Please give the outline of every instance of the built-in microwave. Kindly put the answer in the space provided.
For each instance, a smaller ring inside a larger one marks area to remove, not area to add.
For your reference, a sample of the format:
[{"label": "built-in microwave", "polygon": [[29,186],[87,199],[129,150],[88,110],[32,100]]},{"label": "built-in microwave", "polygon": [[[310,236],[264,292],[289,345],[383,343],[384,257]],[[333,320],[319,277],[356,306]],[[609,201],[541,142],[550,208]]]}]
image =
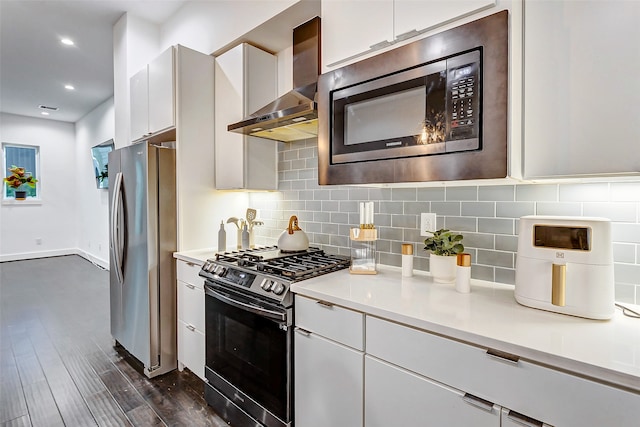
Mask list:
[{"label": "built-in microwave", "polygon": [[334,91],[331,98],[332,144],[331,156],[333,164],[427,155],[480,149],[481,139],[479,128],[481,121],[481,48],[424,64],[372,80]]},{"label": "built-in microwave", "polygon": [[318,87],[318,124],[319,184],[356,184],[499,178],[507,177],[508,11],[503,11],[320,75]]}]

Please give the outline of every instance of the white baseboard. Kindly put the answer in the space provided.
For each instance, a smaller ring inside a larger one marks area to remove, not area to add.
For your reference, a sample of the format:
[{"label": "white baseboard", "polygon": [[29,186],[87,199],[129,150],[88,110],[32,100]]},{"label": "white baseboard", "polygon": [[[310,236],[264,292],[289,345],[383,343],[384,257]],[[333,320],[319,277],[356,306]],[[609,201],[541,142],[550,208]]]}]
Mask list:
[{"label": "white baseboard", "polygon": [[0,255],[0,262],[14,261],[32,259],[51,257],[70,255],[78,255],[84,258],[90,262],[104,269],[109,270],[109,265],[108,261],[101,259],[78,248],[69,248],[67,249],[60,249],[56,250],[35,252]]}]

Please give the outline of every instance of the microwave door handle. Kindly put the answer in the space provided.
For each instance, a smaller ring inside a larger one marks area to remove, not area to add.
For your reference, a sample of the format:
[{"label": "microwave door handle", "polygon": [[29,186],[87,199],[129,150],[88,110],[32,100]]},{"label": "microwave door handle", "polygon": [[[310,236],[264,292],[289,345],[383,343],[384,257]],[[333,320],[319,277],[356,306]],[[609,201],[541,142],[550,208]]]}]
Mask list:
[{"label": "microwave door handle", "polygon": [[206,288],[206,294],[215,298],[221,301],[237,308],[275,320],[283,322],[286,320],[286,313],[279,312],[258,307],[238,301],[225,295],[218,292],[210,288]]}]

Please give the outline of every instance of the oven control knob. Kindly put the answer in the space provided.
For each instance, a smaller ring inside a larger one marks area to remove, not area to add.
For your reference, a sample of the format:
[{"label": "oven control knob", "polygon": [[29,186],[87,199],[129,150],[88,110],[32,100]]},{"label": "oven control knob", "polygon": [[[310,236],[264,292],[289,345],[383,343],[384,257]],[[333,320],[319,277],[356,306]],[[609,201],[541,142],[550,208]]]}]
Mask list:
[{"label": "oven control knob", "polygon": [[216,274],[220,277],[223,276],[226,271],[226,268],[222,266],[219,265],[215,267],[214,274]]},{"label": "oven control knob", "polygon": [[267,292],[271,291],[272,288],[274,284],[274,282],[270,280],[266,279],[265,278],[261,284],[261,288],[265,291]]},{"label": "oven control knob", "polygon": [[281,295],[284,291],[285,290],[285,286],[281,283],[276,283],[273,287],[272,292],[277,295]]}]

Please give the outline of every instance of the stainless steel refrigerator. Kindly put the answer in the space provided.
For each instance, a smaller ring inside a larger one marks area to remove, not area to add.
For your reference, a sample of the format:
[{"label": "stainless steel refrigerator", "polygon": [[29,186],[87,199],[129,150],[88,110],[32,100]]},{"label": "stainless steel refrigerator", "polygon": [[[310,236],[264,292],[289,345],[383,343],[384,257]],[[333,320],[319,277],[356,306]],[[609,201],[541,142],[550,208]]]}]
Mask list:
[{"label": "stainless steel refrigerator", "polygon": [[110,208],[110,312],[111,333],[115,340],[144,365],[144,373],[149,377],[160,375],[177,368],[176,321],[176,296],[175,265],[172,256],[177,246],[176,203],[175,143],[154,144],[142,142],[112,151],[109,155],[108,165]]}]

